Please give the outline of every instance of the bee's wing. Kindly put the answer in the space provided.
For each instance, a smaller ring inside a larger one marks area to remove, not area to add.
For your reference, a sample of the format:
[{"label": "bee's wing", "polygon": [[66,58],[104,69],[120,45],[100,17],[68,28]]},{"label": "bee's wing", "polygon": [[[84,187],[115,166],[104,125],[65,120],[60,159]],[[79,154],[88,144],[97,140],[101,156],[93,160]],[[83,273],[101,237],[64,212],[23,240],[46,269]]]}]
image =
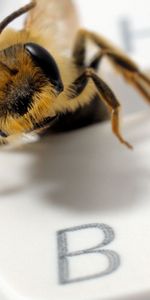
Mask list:
[{"label": "bee's wing", "polygon": [[78,25],[78,20],[75,8],[71,0],[36,0],[37,6],[29,12],[25,24],[25,28],[31,31],[36,32],[42,36],[42,38],[49,42],[49,47],[51,47],[52,42],[56,44],[57,48],[59,48],[59,51],[63,51],[70,48],[75,36],[77,29]]}]

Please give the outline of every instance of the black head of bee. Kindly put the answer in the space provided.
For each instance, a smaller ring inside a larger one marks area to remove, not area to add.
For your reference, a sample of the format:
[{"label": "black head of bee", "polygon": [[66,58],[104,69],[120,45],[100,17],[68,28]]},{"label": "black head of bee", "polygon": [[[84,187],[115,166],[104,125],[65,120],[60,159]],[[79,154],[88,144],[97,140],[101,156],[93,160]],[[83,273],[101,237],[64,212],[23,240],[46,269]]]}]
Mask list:
[{"label": "black head of bee", "polygon": [[60,74],[59,70],[55,61],[52,55],[44,48],[37,44],[33,43],[26,43],[24,46],[25,50],[30,54],[32,58],[34,63],[39,67],[40,67],[46,77],[53,85],[58,92],[62,92],[63,90],[63,85]]},{"label": "black head of bee", "polygon": [[4,139],[13,134],[31,131],[49,126],[55,119],[58,116],[53,107],[54,102],[59,93],[63,91],[63,85],[58,67],[52,55],[44,48],[36,44],[32,43],[22,44],[18,43],[6,48],[0,50],[0,78],[3,78],[0,81],[0,138]]}]

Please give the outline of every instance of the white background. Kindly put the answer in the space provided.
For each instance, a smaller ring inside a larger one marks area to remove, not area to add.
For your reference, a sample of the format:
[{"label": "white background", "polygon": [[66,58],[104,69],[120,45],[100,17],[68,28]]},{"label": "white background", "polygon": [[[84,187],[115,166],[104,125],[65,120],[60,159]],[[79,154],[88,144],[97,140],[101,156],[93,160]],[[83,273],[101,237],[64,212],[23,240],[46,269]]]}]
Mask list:
[{"label": "white background", "polygon": [[81,0],[75,0],[79,7],[82,23],[88,28],[96,31],[105,35],[120,45],[122,45],[122,37],[121,33],[120,22],[125,18],[131,22],[131,28],[133,28],[133,32],[138,32],[145,30],[149,31],[149,36],[147,33],[147,38],[134,39],[134,50],[133,54],[138,62],[142,64],[146,67],[150,64],[149,54],[150,50],[150,17],[149,19],[150,11],[150,4],[149,0],[129,0],[125,1],[113,0],[112,1],[108,0],[103,1],[99,0],[87,0],[89,1]]}]

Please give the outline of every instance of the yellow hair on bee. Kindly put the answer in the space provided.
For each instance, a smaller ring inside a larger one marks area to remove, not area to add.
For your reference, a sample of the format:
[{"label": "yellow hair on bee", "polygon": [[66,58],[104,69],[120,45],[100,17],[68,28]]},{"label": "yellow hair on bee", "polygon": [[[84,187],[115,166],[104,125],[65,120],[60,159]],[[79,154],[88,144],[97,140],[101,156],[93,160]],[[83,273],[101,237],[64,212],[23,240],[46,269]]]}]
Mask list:
[{"label": "yellow hair on bee", "polygon": [[[32,98],[32,102],[35,104],[30,107],[28,112],[24,116],[18,117],[14,117],[10,116],[6,117],[0,119],[1,129],[12,135],[31,131],[35,128],[33,124],[35,124],[42,122],[43,118],[55,116],[57,112],[62,112],[61,109],[65,111],[65,107],[62,103],[62,99],[56,101],[56,97],[55,92],[50,83],[45,85],[45,86],[40,89],[40,92],[36,92]],[[76,68],[72,61],[68,57],[60,55],[56,49],[56,45],[53,43],[51,35],[49,41],[45,37],[45,35],[39,33],[35,27],[33,20],[32,27],[32,31],[27,21],[26,25],[26,29],[20,31],[16,31],[12,29],[5,29],[0,36],[0,50],[6,49],[14,45],[29,43],[31,42],[40,45],[50,51],[57,63],[63,82],[65,88],[77,77],[78,73]],[[14,86],[18,87],[21,82],[22,78],[26,78],[28,73],[33,78],[37,76],[37,68],[33,67],[32,59],[23,51],[18,52],[18,62],[21,68],[21,72],[13,78],[13,82]],[[3,74],[2,79],[0,83],[0,87],[6,84],[9,80],[11,76],[3,70]],[[2,98],[4,100],[4,95],[3,90],[0,89],[0,103]],[[7,59],[8,63],[11,68],[11,56],[10,58],[10,62],[8,56]],[[38,76],[36,80],[40,80],[40,70],[39,70]],[[40,19],[39,22],[43,22],[43,19]]]}]

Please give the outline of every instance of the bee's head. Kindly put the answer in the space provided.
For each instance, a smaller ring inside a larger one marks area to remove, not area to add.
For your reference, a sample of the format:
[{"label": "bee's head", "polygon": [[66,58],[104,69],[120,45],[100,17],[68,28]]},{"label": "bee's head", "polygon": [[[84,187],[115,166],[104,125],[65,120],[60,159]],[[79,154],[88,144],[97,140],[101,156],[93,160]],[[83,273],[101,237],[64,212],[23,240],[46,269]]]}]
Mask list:
[{"label": "bee's head", "polygon": [[52,104],[55,102],[56,98],[63,89],[63,86],[58,67],[54,59],[47,50],[35,43],[28,43],[26,44],[17,44],[6,49],[0,51],[0,134],[2,137],[32,131],[39,127],[44,125],[48,121],[50,122],[56,115]]}]

